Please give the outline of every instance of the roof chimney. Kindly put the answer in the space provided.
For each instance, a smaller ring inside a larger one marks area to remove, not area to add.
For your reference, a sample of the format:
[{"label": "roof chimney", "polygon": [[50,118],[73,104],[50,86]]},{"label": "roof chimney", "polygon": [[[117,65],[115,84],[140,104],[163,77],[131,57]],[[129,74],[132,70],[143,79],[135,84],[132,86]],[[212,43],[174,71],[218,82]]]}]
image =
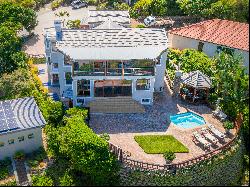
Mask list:
[{"label": "roof chimney", "polygon": [[54,20],[54,25],[56,33],[56,39],[57,41],[61,41],[62,39],[62,24],[61,20]]}]

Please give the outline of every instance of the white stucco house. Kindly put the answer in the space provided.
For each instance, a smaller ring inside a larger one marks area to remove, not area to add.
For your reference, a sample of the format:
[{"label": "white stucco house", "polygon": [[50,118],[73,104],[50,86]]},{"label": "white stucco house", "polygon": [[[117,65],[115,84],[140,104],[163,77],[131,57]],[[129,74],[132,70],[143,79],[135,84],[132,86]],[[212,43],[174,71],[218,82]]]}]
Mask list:
[{"label": "white stucco house", "polygon": [[32,152],[42,146],[42,128],[46,123],[33,97],[28,97],[12,100],[0,101],[0,160],[6,157],[10,157],[14,155],[16,151],[22,150],[26,153]]},{"label": "white stucco house", "polygon": [[45,29],[45,42],[46,56],[49,73],[49,78],[51,81],[52,85],[59,85],[61,99],[68,99],[73,102],[73,106],[86,105],[97,98],[126,97],[130,97],[141,104],[150,105],[153,103],[153,93],[163,91],[164,85],[164,76],[166,65],[166,51],[168,42],[165,30],[161,29],[139,28],[121,28],[99,29],[70,29],[62,28],[60,21],[55,21],[55,27],[51,28]]},{"label": "white stucco house", "polygon": [[244,59],[244,64],[247,68],[247,71],[249,71],[249,24],[232,21],[226,20],[217,19],[209,20],[204,21],[194,24],[179,28],[176,28],[169,31],[168,32],[169,48],[176,48],[180,49],[191,48],[202,51],[210,57],[214,56],[218,52],[222,50],[227,50],[232,52],[241,54]]}]

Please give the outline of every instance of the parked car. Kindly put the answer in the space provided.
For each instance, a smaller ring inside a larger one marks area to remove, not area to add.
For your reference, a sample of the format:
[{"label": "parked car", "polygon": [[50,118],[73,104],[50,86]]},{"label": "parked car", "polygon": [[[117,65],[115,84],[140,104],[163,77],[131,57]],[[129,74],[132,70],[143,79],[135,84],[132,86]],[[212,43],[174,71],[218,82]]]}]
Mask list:
[{"label": "parked car", "polygon": [[88,6],[87,2],[80,0],[76,0],[72,2],[71,5],[73,9],[78,9],[82,7],[88,7]]},{"label": "parked car", "polygon": [[156,22],[156,18],[152,16],[149,16],[144,19],[144,24],[147,26],[151,26],[155,24]]}]

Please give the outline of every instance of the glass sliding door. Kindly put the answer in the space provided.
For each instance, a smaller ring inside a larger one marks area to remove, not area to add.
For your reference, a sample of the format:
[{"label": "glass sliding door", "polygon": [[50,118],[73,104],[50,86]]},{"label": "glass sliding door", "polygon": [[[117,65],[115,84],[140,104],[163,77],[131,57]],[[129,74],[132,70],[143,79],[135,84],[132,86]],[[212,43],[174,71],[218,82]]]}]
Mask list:
[{"label": "glass sliding door", "polygon": [[126,96],[132,96],[132,81],[130,80],[105,80],[101,81],[95,81],[95,97],[109,97]]}]

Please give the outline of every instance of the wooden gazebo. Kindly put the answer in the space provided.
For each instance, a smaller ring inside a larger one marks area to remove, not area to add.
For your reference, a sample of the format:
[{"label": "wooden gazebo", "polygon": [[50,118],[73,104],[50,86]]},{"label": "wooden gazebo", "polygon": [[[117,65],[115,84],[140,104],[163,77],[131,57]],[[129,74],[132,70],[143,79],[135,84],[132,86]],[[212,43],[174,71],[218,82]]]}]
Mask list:
[{"label": "wooden gazebo", "polygon": [[211,82],[210,78],[201,72],[202,71],[197,70],[197,71],[190,72],[182,75],[181,80],[181,82],[182,84],[193,88],[192,99],[194,103],[194,101],[197,97],[198,99],[197,94],[197,90],[205,90],[206,92],[206,99],[207,99],[209,91],[209,89],[211,86]]}]

